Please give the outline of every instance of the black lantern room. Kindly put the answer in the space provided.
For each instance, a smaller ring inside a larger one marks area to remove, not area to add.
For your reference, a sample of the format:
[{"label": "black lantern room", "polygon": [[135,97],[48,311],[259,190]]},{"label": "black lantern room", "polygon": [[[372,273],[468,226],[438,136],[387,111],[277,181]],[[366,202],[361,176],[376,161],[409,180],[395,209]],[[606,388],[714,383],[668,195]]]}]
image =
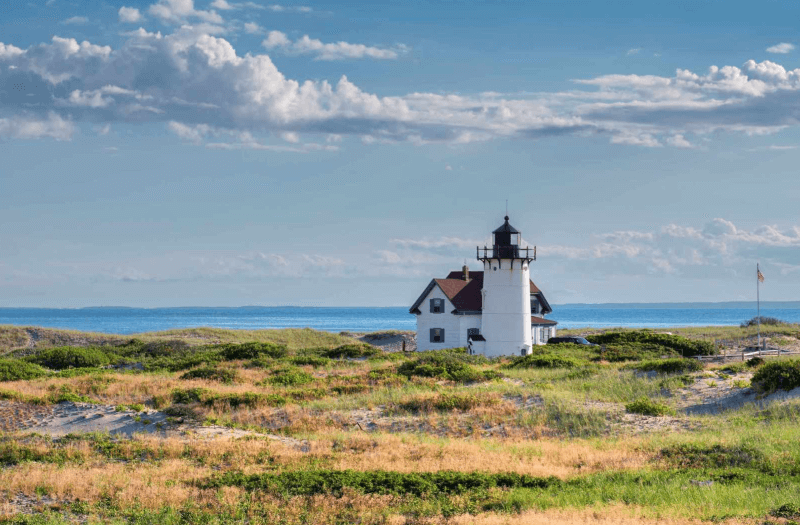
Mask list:
[{"label": "black lantern room", "polygon": [[[478,260],[498,259],[511,259],[513,264],[513,259],[523,259],[528,261],[535,260],[535,247],[531,255],[531,248],[520,248],[521,238],[520,232],[509,223],[509,216],[504,216],[504,224],[492,232],[492,238],[491,257],[487,256],[489,250],[486,246],[482,249],[478,247]],[[483,254],[479,253],[483,250]]]}]

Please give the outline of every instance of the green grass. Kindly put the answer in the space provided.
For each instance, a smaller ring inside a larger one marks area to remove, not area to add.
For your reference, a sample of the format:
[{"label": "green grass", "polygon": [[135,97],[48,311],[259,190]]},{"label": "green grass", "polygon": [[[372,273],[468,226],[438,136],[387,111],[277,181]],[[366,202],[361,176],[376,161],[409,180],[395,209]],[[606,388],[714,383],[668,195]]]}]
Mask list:
[{"label": "green grass", "polygon": [[629,365],[630,368],[643,372],[655,372],[659,374],[681,374],[691,372],[697,372],[703,370],[703,364],[697,360],[693,359],[673,358],[675,359],[668,359],[647,361],[639,363],[633,365]]},{"label": "green grass", "polygon": [[667,405],[643,397],[625,405],[626,411],[630,413],[652,416],[676,415],[676,411]]}]

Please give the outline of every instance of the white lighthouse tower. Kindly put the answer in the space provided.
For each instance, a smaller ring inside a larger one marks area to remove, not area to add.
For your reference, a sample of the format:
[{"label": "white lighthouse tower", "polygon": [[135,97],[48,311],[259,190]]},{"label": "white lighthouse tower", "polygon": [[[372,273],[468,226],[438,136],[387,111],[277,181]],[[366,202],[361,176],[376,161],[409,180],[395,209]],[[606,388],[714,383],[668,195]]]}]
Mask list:
[{"label": "white lighthouse tower", "polygon": [[481,333],[485,340],[483,352],[487,356],[512,355],[528,355],[532,350],[530,263],[536,259],[535,248],[520,247],[521,235],[519,231],[509,224],[509,217],[505,215],[505,223],[493,232],[492,247],[478,247],[478,260],[483,262],[483,277]]}]

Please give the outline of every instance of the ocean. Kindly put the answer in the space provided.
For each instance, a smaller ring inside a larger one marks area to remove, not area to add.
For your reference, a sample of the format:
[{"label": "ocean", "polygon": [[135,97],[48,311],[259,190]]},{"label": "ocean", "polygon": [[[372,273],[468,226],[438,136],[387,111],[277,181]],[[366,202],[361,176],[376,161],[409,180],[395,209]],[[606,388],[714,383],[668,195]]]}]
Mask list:
[{"label": "ocean", "polygon": [[[333,332],[347,331],[366,332],[389,330],[414,330],[416,320],[405,307],[372,308],[364,307],[246,307],[234,308],[212,307],[139,308],[113,307],[97,307],[74,309],[19,308],[0,308],[0,325],[38,326],[118,334],[126,334],[192,327],[212,327],[232,329],[311,328]],[[755,304],[731,303],[592,305],[585,304],[553,305],[553,313],[547,317],[559,322],[559,328],[606,327],[638,327],[665,328],[683,326],[738,325],[756,315]],[[772,303],[774,305],[762,304],[761,314],[800,324],[800,303]]]}]

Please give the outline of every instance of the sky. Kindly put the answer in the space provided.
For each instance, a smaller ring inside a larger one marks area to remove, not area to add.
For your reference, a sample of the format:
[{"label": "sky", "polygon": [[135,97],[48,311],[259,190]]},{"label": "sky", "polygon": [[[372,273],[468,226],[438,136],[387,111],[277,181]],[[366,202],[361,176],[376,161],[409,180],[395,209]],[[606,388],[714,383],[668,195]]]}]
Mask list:
[{"label": "sky", "polygon": [[531,276],[552,303],[731,301],[755,299],[757,263],[765,277],[762,300],[800,300],[800,72],[799,3],[792,1],[498,1],[284,2],[257,0],[133,0],[86,2],[63,0],[5,0],[0,13],[0,307],[303,305],[307,306],[408,306],[429,282],[467,264],[476,270],[475,247],[486,244],[506,213],[538,255]]}]

